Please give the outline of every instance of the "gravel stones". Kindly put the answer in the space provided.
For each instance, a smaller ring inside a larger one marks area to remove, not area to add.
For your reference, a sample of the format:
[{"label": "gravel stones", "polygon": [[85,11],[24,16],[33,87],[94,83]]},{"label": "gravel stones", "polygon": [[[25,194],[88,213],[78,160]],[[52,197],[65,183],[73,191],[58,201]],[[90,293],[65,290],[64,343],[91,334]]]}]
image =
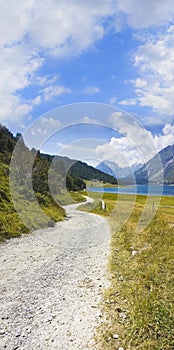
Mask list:
[{"label": "gravel stones", "polygon": [[[104,219],[93,214],[77,212],[74,206],[68,206],[67,210],[70,217],[66,223],[62,222],[57,223],[55,227],[43,230],[37,235],[33,234],[27,235],[7,241],[0,246],[1,286],[0,300],[1,318],[0,341],[0,349],[12,350],[19,349],[31,350],[84,349],[95,350],[95,345],[93,341],[94,329],[102,320],[98,304],[102,298],[102,289],[108,287],[107,268],[107,262],[109,253],[110,227]],[[49,244],[49,234],[56,235],[56,231],[61,237],[62,247]],[[71,243],[67,240],[73,236]],[[101,226],[104,237],[101,237]],[[72,235],[75,222],[74,235]],[[66,235],[63,234],[66,227]],[[70,231],[68,236],[68,226]]]}]

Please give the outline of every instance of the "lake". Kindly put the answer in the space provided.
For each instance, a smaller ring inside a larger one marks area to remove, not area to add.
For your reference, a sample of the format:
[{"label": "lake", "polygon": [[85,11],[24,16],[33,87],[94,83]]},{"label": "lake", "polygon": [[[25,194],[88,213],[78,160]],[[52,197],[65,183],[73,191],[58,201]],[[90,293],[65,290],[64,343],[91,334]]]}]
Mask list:
[{"label": "lake", "polygon": [[90,187],[89,186],[88,191],[93,192],[115,193],[130,194],[135,194],[148,195],[146,194],[157,196],[174,196],[174,186],[168,185],[154,185],[150,184],[152,185],[133,185],[122,187],[108,187],[102,188],[104,187]]}]

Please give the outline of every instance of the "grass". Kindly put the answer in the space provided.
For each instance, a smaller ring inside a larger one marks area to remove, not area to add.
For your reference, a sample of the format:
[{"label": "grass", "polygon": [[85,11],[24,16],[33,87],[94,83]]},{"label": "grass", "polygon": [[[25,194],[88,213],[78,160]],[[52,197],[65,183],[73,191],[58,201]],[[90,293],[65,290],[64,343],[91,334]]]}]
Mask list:
[{"label": "grass", "polygon": [[[33,202],[28,200],[24,200],[21,195],[19,195],[18,206],[18,214],[16,211],[12,202],[9,186],[9,170],[8,165],[0,164],[1,189],[0,190],[0,241],[14,237],[18,237],[22,234],[38,228],[43,227],[53,226],[54,222],[62,220],[65,216],[65,211],[48,195],[44,195],[38,192],[36,195],[37,200],[41,208],[46,215],[44,218],[39,218],[39,216]],[[20,219],[20,215],[22,212],[22,217],[25,217],[25,222]]]},{"label": "grass", "polygon": [[56,196],[56,199],[60,205],[65,205],[78,203],[83,202],[85,202],[85,200],[84,196],[88,194],[87,193],[86,191],[79,192],[75,192],[61,191],[61,193],[60,194]]},{"label": "grass", "polygon": [[100,181],[85,180],[87,187],[97,187],[102,188],[102,187],[106,188],[110,188],[110,187],[114,188],[115,186],[117,189],[118,185],[116,185],[108,183],[103,183]]},{"label": "grass", "polygon": [[[141,232],[137,231],[137,223],[144,209],[144,207],[147,197],[139,195],[133,198],[129,195],[123,195],[119,196],[114,194],[104,194],[104,198],[106,205],[106,211],[101,211],[100,199],[96,193],[91,193],[95,201],[89,209],[89,205],[86,205],[86,209],[101,215],[107,216],[110,223],[112,232],[111,247],[111,254],[109,263],[109,267],[111,279],[111,284],[109,289],[105,291],[104,303],[102,305],[104,321],[99,327],[97,336],[98,348],[102,350],[117,350],[120,346],[127,350],[174,350],[174,266],[173,262],[174,258],[174,229],[172,226],[174,223],[174,197],[162,197],[159,207],[155,216],[150,224]],[[157,204],[158,197],[150,197],[148,211],[152,211],[152,203]]]},{"label": "grass", "polygon": [[62,205],[76,203],[85,201],[84,195],[88,194],[85,191],[81,192],[62,192],[58,198],[53,199],[49,193],[44,194],[39,192],[35,193],[36,199],[36,203],[30,198],[30,192],[27,200],[25,199],[24,194],[20,193],[15,193],[17,209],[17,213],[13,204],[10,193],[9,182],[9,166],[1,163],[0,167],[1,187],[0,192],[0,241],[14,237],[18,237],[25,233],[29,233],[30,231],[35,230],[42,227],[54,226],[55,222],[60,221],[64,219],[66,215],[65,210],[60,206]]}]

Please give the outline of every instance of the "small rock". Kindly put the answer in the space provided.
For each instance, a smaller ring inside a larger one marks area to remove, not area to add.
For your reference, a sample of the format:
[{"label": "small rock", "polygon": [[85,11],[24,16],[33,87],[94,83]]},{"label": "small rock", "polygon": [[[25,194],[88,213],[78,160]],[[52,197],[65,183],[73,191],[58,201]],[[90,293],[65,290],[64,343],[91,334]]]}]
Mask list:
[{"label": "small rock", "polygon": [[119,335],[118,334],[114,334],[113,337],[113,339],[118,339],[119,337]]},{"label": "small rock", "polygon": [[136,254],[137,255],[138,252],[135,250],[133,250],[132,252],[132,256],[133,258]]},{"label": "small rock", "polygon": [[120,316],[122,319],[126,319],[127,317],[127,316],[123,311],[122,313],[121,311]]},{"label": "small rock", "polygon": [[31,329],[27,329],[26,331],[29,335],[31,333]]},{"label": "small rock", "polygon": [[5,330],[1,329],[0,331],[0,335],[5,335],[6,331],[5,333]]},{"label": "small rock", "polygon": [[123,347],[119,347],[118,350],[124,350],[124,348]]},{"label": "small rock", "polygon": [[21,333],[19,332],[18,333],[17,332],[15,336],[17,337],[20,337],[21,335]]}]

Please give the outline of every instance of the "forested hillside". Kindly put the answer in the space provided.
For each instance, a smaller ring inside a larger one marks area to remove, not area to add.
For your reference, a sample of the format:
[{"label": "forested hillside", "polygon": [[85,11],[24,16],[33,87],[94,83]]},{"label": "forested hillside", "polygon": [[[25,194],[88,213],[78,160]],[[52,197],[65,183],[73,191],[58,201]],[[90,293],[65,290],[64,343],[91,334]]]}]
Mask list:
[{"label": "forested hillside", "polygon": [[[54,222],[63,219],[65,215],[65,211],[56,203],[65,191],[80,191],[86,188],[85,180],[96,179],[100,181],[116,184],[117,180],[113,177],[93,168],[82,162],[70,159],[66,157],[52,156],[47,154],[43,154],[33,149],[29,150],[26,146],[20,133],[15,136],[5,127],[0,124],[0,174],[1,178],[0,201],[0,235],[1,239],[19,235],[24,232],[28,232],[28,230],[19,219],[12,202],[10,194],[9,181],[9,168],[13,151],[17,143],[18,147],[18,156],[14,161],[11,174],[14,180],[14,187],[20,202],[21,198],[25,204],[23,209],[19,207],[19,212],[25,209],[25,216],[28,217],[29,227],[35,229],[42,226],[53,225]],[[40,206],[47,215],[48,219],[41,223],[32,208],[33,204],[33,188],[36,199]],[[32,168],[30,175],[29,168],[31,162]],[[32,180],[32,189],[31,186],[31,178]]]},{"label": "forested hillside", "polygon": [[113,176],[106,173],[90,166],[85,163],[79,161],[72,165],[72,166],[70,169],[70,174],[74,175],[72,176],[77,176],[77,174],[80,178],[88,180],[97,180],[101,181],[105,183],[108,183],[116,185],[117,183],[117,179]]},{"label": "forested hillside", "polygon": [[[22,222],[19,217],[13,205],[10,193],[9,180],[9,167],[12,154],[14,148],[20,136],[19,134],[15,137],[10,133],[8,129],[1,125],[0,126],[0,176],[1,180],[0,193],[0,240],[7,238],[19,236],[23,233],[27,233],[29,230]],[[25,205],[26,214],[30,218],[32,212],[31,224],[30,227],[34,229],[46,226],[53,225],[55,221],[62,220],[65,216],[65,212],[53,199],[47,187],[46,172],[40,180],[40,188],[37,189],[36,180],[34,186],[35,190],[35,194],[38,201],[41,207],[46,214],[46,218],[45,222],[40,222],[32,210],[33,205],[28,192],[28,199],[26,199],[26,192],[25,197],[23,192],[26,187],[26,183],[27,179],[24,173],[18,178],[19,199],[24,198],[23,202]],[[25,169],[25,161],[27,164],[27,155],[30,156],[30,152],[24,144],[21,138],[21,160],[23,157],[24,163],[23,169]],[[36,173],[40,171],[39,167],[36,163],[35,168]]]}]

